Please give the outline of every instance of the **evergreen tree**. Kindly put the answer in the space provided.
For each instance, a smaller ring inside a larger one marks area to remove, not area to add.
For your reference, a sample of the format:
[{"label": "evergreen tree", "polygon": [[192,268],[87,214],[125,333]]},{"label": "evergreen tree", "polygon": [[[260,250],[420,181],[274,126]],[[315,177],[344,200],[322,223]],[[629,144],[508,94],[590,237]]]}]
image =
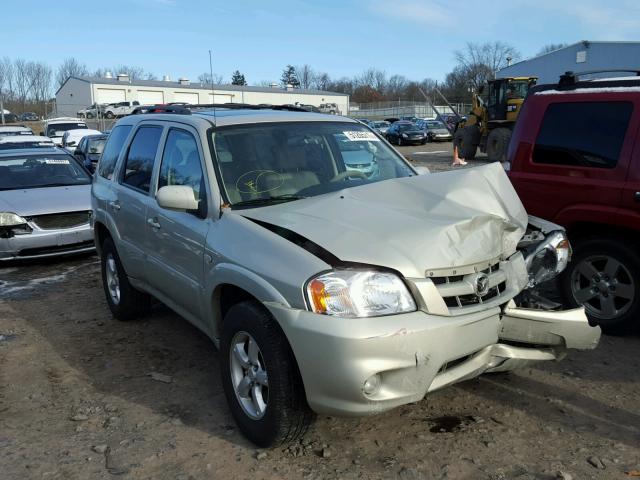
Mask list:
[{"label": "evergreen tree", "polygon": [[231,82],[232,85],[238,85],[243,86],[247,85],[247,83],[244,75],[239,72],[239,70],[237,70],[233,72]]},{"label": "evergreen tree", "polygon": [[282,85],[285,87],[290,84],[293,88],[300,88],[300,82],[298,78],[297,73],[293,65],[287,65],[283,72],[281,79]]}]

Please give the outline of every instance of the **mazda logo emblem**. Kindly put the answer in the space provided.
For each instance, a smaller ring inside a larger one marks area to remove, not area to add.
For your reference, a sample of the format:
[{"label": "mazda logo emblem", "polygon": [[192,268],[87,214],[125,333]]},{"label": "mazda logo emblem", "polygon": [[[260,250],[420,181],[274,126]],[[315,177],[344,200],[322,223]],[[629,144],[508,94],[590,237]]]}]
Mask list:
[{"label": "mazda logo emblem", "polygon": [[475,286],[476,294],[479,298],[487,294],[489,289],[489,278],[486,274],[482,273],[477,276]]}]

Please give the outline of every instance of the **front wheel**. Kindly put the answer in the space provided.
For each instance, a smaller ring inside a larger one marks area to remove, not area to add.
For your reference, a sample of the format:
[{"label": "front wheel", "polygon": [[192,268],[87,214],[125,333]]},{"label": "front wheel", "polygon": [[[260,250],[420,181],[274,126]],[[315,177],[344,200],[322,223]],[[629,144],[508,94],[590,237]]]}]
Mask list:
[{"label": "front wheel", "polygon": [[106,111],[105,117],[108,119],[112,119],[116,116],[110,111],[108,111],[107,113]]},{"label": "front wheel", "polygon": [[572,259],[560,278],[563,295],[567,303],[573,306],[583,305],[591,323],[598,324],[605,333],[618,334],[626,332],[637,320],[640,313],[640,296],[637,289],[640,284],[640,259],[636,251],[625,243],[615,239],[591,238],[576,242]]},{"label": "front wheel", "polygon": [[486,151],[489,162],[502,162],[506,161],[506,157],[512,132],[507,128],[496,128],[490,132],[487,138],[487,142]]},{"label": "front wheel", "polygon": [[224,318],[220,349],[220,361],[221,375],[226,398],[233,416],[240,429],[249,440],[260,447],[266,447],[292,442],[304,434],[313,419],[313,414],[307,405],[303,387],[295,360],[282,331],[269,313],[256,302],[248,301],[232,306]]}]

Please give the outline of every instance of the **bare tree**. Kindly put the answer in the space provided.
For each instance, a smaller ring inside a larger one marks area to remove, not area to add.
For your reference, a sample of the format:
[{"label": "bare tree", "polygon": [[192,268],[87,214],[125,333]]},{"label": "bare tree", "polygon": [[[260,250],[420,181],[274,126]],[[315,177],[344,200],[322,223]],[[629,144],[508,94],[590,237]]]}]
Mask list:
[{"label": "bare tree", "polygon": [[51,96],[52,68],[43,62],[36,62],[33,66],[33,87],[32,92],[33,100],[37,103],[47,102]]},{"label": "bare tree", "polygon": [[313,80],[312,86],[317,89],[322,90],[328,90],[331,80],[328,74],[324,72],[317,72]]},{"label": "bare tree", "polygon": [[538,53],[535,55],[538,56],[543,55],[565,47],[569,45],[566,43],[552,43],[546,45],[542,47]]},{"label": "bare tree", "polygon": [[58,88],[62,86],[70,76],[83,76],[88,75],[88,71],[86,66],[84,63],[80,63],[77,59],[68,56],[58,68],[56,74],[56,83]]},{"label": "bare tree", "polygon": [[31,95],[35,82],[35,62],[31,62],[19,58],[14,61],[15,81],[15,99],[21,104],[23,111],[27,101],[27,98]]},{"label": "bare tree", "polygon": [[4,95],[3,98],[7,99],[13,97],[13,82],[14,74],[13,63],[11,59],[7,57],[5,57],[0,60],[0,94]]},{"label": "bare tree", "polygon": [[198,80],[201,84],[206,85],[219,85],[223,84],[224,79],[222,75],[214,73],[212,78],[211,73],[203,73],[198,76]]},{"label": "bare tree", "polygon": [[311,88],[314,82],[316,73],[309,64],[305,64],[294,68],[297,73],[298,79],[300,83],[300,88],[307,89]]},{"label": "bare tree", "polygon": [[145,75],[145,71],[142,67],[121,64],[117,65],[113,68],[113,74],[116,75],[120,74],[124,74],[128,75],[130,80],[143,79]]},{"label": "bare tree", "polygon": [[502,42],[497,41],[480,44],[467,43],[464,50],[454,52],[455,58],[458,66],[462,68],[459,73],[466,72],[469,82],[473,88],[477,88],[488,80],[494,78],[496,71],[508,65],[509,61],[520,59],[520,53],[513,47]]}]

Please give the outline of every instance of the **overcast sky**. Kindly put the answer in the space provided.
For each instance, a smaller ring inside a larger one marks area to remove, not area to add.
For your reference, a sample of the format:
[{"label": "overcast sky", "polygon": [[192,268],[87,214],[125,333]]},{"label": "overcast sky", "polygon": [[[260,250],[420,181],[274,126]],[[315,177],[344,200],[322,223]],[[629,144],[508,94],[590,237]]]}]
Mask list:
[{"label": "overcast sky", "polygon": [[138,65],[160,77],[168,73],[173,79],[183,76],[193,79],[209,70],[208,49],[214,53],[214,71],[228,79],[235,68],[244,73],[249,83],[278,80],[285,65],[310,64],[314,69],[328,72],[332,78],[357,74],[370,66],[417,80],[427,77],[441,80],[454,66],[453,52],[469,42],[501,41],[515,46],[524,58],[532,56],[545,44],[589,40],[640,40],[640,0],[509,0],[461,0],[457,1],[425,0],[225,0],[57,0],[53,1],[13,0],[2,4],[0,20],[0,55],[45,61],[55,67],[66,57],[73,56],[85,63],[90,70],[120,64]]}]

